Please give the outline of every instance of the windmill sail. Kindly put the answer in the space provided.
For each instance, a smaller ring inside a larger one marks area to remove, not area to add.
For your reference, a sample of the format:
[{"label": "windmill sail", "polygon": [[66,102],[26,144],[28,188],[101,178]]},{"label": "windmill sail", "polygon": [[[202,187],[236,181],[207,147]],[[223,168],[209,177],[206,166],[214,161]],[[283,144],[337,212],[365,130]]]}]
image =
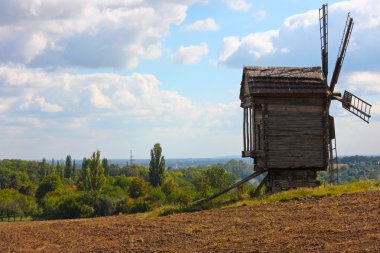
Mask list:
[{"label": "windmill sail", "polygon": [[345,90],[342,100],[341,100],[343,108],[344,108],[357,116],[369,124],[370,112],[372,105],[368,103],[356,96]]},{"label": "windmill sail", "polygon": [[337,83],[339,76],[346,52],[351,34],[354,25],[353,18],[351,18],[349,13],[348,15],[344,31],[343,36],[340,47],[334,71],[331,81],[330,86],[330,90],[332,94]]},{"label": "windmill sail", "polygon": [[319,10],[319,15],[320,31],[321,49],[322,67],[322,71],[325,78],[327,79],[328,71],[328,11],[327,4],[324,4]]}]

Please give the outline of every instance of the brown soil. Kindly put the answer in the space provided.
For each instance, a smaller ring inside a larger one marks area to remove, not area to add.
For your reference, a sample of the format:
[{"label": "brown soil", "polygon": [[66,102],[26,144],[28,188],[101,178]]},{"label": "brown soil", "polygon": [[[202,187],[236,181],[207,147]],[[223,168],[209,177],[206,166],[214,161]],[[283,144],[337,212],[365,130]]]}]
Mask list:
[{"label": "brown soil", "polygon": [[135,216],[119,216],[89,219],[0,223],[0,252],[380,252],[380,191],[369,191],[361,193],[348,194],[337,197],[329,197],[318,199],[295,200],[273,204],[267,204],[220,209],[175,215],[147,220],[140,219]]}]

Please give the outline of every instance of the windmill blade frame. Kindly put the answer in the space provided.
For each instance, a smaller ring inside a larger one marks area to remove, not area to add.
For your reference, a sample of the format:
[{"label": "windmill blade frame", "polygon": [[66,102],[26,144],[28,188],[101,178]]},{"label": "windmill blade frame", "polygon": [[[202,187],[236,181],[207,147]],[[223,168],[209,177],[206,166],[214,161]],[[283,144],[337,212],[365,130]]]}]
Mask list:
[{"label": "windmill blade frame", "polygon": [[328,4],[326,3],[320,8],[319,9],[319,15],[320,31],[321,51],[322,68],[322,72],[327,82],[328,70]]},{"label": "windmill blade frame", "polygon": [[342,104],[342,107],[350,112],[360,118],[364,121],[368,123],[371,116],[370,113],[372,105],[353,94],[347,91],[345,91],[343,96],[341,100]]},{"label": "windmill blade frame", "polygon": [[350,13],[348,13],[347,19],[341,42],[337,59],[335,67],[332,78],[330,84],[330,91],[332,95],[335,87],[338,81],[340,72],[342,67],[346,52],[349,42],[352,31],[354,24],[353,19],[350,15]]}]

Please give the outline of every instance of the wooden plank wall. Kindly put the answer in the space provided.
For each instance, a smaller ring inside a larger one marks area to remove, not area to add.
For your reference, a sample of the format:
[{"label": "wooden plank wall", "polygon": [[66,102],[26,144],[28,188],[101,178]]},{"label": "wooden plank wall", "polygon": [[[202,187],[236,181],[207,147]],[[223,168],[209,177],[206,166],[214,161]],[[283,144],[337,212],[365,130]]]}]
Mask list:
[{"label": "wooden plank wall", "polygon": [[325,98],[296,98],[261,98],[255,101],[255,104],[260,103],[266,104],[265,108],[263,124],[264,124],[264,145],[263,147],[265,155],[261,158],[266,160],[257,162],[261,164],[265,164],[266,169],[274,168],[279,169],[284,168],[288,169],[303,168],[324,169],[327,165],[327,161],[326,157],[327,153],[326,132],[326,116],[324,112],[325,106]]},{"label": "wooden plank wall", "polygon": [[268,180],[266,183],[266,192],[276,192],[293,188],[304,187],[315,187],[320,185],[320,183],[317,179],[317,174],[315,170],[309,170],[305,169],[301,170],[282,170],[269,170]]}]

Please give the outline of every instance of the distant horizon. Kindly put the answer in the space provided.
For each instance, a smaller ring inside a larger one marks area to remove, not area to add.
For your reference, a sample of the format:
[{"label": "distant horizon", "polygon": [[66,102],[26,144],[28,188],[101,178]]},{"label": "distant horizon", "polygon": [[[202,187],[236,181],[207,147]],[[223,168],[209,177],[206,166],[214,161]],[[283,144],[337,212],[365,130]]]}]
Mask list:
[{"label": "distant horizon", "polygon": [[[169,158],[164,155],[165,156],[165,160],[208,160],[206,159],[216,160],[237,159],[245,161],[248,161],[254,158],[250,158],[244,157],[231,155],[211,157],[181,157],[173,158],[169,157]],[[343,157],[363,156],[366,157],[380,157],[380,154],[374,154],[366,155],[362,154],[344,155],[339,155],[338,153],[338,158]],[[0,160],[9,160],[16,159],[14,160],[36,161],[42,161],[44,157],[43,157],[39,159],[35,159],[13,158],[0,158]],[[101,156],[102,159],[105,158],[109,161],[130,161],[130,158],[110,158]],[[45,158],[47,162],[51,162],[52,159],[56,161],[62,161],[66,160],[66,156],[62,158],[59,158]],[[81,158],[79,158],[71,156],[71,159],[76,161],[80,161],[84,158],[90,158],[90,154],[89,156],[85,156]],[[150,160],[150,158],[133,158],[134,161]]]}]

